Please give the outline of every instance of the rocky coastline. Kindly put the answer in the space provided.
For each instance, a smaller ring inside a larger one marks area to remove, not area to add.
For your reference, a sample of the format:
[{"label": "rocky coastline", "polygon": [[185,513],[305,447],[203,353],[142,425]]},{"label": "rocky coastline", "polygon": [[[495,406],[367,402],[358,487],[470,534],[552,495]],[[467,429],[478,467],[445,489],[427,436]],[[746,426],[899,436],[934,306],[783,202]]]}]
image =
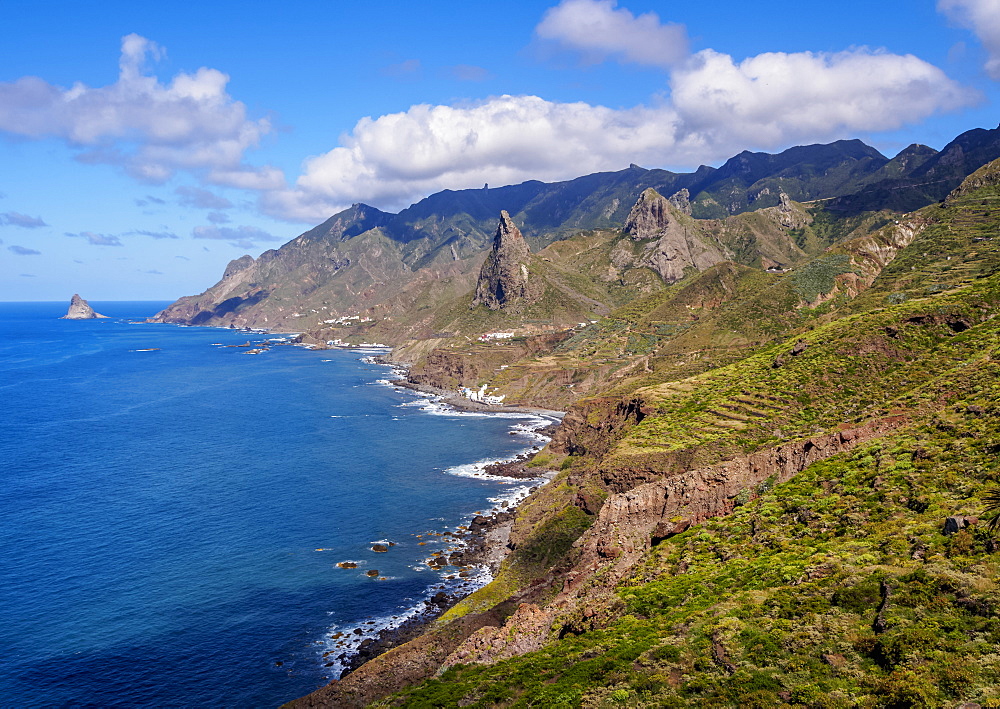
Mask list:
[{"label": "rocky coastline", "polygon": [[[511,507],[494,511],[488,515],[479,515],[471,522],[469,531],[461,538],[466,548],[450,555],[448,559],[450,564],[487,568],[492,578],[509,551],[507,545],[515,508]],[[364,640],[353,654],[343,660],[346,668],[342,674],[341,679],[357,669],[370,660],[423,634],[429,625],[468,594],[467,592],[453,593],[439,591],[427,603],[424,611],[397,626],[381,630],[376,637]]]},{"label": "rocky coastline", "polygon": [[[509,540],[517,505],[505,501],[488,513],[476,515],[458,537],[464,547],[447,556],[448,565],[485,569],[490,578],[494,577],[510,551]],[[430,624],[473,591],[462,590],[457,592],[440,591],[430,598],[422,612],[393,627],[381,630],[375,637],[364,640],[356,649],[345,654],[340,660],[345,666],[341,679],[349,675],[369,661],[424,634]],[[511,413],[534,415],[554,420],[550,425],[532,431],[547,441],[558,427],[564,412],[531,407],[491,405],[466,399],[454,392],[401,378],[390,380],[391,384],[435,397],[438,402],[458,411],[492,414]],[[541,445],[510,460],[495,462],[484,467],[482,473],[487,476],[510,479],[540,481],[528,490],[529,496],[554,476],[556,472],[527,466],[541,448]],[[383,357],[373,357],[372,361],[392,367],[402,378],[406,376],[406,365]]]}]

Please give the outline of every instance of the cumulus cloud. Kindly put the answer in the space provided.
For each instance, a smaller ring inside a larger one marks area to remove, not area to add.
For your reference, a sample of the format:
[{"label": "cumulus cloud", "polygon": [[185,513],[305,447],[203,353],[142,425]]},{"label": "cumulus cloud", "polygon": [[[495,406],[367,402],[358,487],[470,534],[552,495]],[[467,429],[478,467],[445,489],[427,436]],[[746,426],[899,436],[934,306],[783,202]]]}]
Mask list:
[{"label": "cumulus cloud", "polygon": [[343,141],[344,145],[307,161],[294,189],[267,193],[262,198],[264,208],[277,215],[309,221],[327,216],[338,208],[359,200],[394,209],[439,189],[515,183],[527,179],[558,179],[615,166],[627,165],[635,156],[666,155],[665,149],[673,147],[677,120],[672,110],[639,108],[621,111],[582,103],[554,103],[535,96],[503,96],[464,106],[415,105],[406,112],[362,119]]},{"label": "cumulus cloud", "polygon": [[625,8],[617,8],[617,0],[563,0],[559,5],[547,11],[536,29],[536,34],[544,40],[548,40],[568,49],[578,51],[591,63],[611,58],[622,61],[667,68],[683,62],[689,54],[689,43],[685,27],[679,24],[663,24],[655,13],[650,12],[635,16]]},{"label": "cumulus cloud", "polygon": [[145,207],[151,205],[165,205],[167,201],[148,194],[145,198],[139,199],[134,200],[135,204],[140,207]]},{"label": "cumulus cloud", "polygon": [[989,55],[985,68],[990,77],[1000,81],[1000,0],[938,0],[938,9],[957,23],[972,30],[980,40]]},{"label": "cumulus cloud", "polygon": [[206,217],[211,223],[216,224],[224,224],[230,222],[230,218],[226,213],[215,211],[213,211],[208,213]]},{"label": "cumulus cloud", "polygon": [[891,130],[938,112],[966,106],[978,99],[977,95],[948,78],[942,70],[912,55],[899,55],[863,48],[837,53],[764,53],[736,63],[731,56],[710,50],[699,52],[683,68],[674,72],[670,80],[672,102],[681,118],[684,139],[689,148],[720,146],[755,145],[770,147],[806,140],[826,139],[847,133]]},{"label": "cumulus cloud", "polygon": [[968,105],[978,98],[923,59],[861,48],[839,53],[762,54],[737,63],[728,55],[704,49],[670,75],[671,101],[619,110],[582,103],[555,103],[536,96],[501,96],[464,106],[417,105],[405,112],[360,120],[338,148],[306,161],[293,188],[264,193],[261,207],[278,217],[316,222],[353,202],[371,202],[385,209],[397,209],[437,190],[509,184],[531,179],[560,180],[596,171],[621,169],[631,162],[659,165],[689,165],[724,159],[743,149],[778,149],[800,142],[818,142],[869,131],[891,130],[934,114]]},{"label": "cumulus cloud", "polygon": [[226,241],[241,248],[249,249],[254,247],[259,242],[273,242],[282,241],[282,239],[256,227],[248,226],[240,226],[235,228],[211,226],[197,226],[192,231],[193,238]]},{"label": "cumulus cloud", "polygon": [[34,249],[29,248],[17,245],[11,245],[7,247],[9,251],[17,255],[25,256],[30,255],[41,255],[41,252]]},{"label": "cumulus cloud", "polygon": [[45,227],[49,225],[39,217],[33,217],[16,212],[0,213],[0,225],[16,226],[29,229]]},{"label": "cumulus cloud", "polygon": [[179,197],[178,203],[183,206],[217,210],[231,208],[233,205],[231,201],[202,188],[187,186],[182,186],[175,189],[175,192]]},{"label": "cumulus cloud", "polygon": [[90,245],[99,246],[112,246],[121,247],[123,245],[118,236],[114,235],[102,234],[88,231],[77,233],[67,233],[66,235],[72,237],[77,237],[85,239]]},{"label": "cumulus cloud", "polygon": [[147,60],[162,58],[163,50],[155,43],[134,33],[122,38],[118,80],[109,86],[91,87],[78,83],[67,89],[29,75],[12,82],[0,82],[0,130],[30,139],[58,138],[79,149],[78,157],[82,162],[116,164],[138,180],[161,184],[180,170],[194,171],[219,184],[227,184],[225,179],[263,171],[272,179],[274,168],[253,168],[243,164],[244,152],[255,147],[272,128],[269,118],[249,119],[245,105],[229,96],[225,89],[230,77],[218,70],[203,67],[192,73],[178,73],[167,85],[145,71]]}]

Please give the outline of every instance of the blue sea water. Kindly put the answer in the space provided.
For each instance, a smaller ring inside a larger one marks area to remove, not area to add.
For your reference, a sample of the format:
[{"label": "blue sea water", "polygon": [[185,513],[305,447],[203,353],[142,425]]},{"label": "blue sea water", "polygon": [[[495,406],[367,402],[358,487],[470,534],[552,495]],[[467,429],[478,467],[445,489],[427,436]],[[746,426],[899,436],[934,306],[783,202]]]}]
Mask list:
[{"label": "blue sea water", "polygon": [[[65,321],[66,303],[0,303],[0,703],[9,707],[272,707],[313,690],[340,669],[334,662],[346,635],[356,640],[406,614],[450,581],[423,562],[446,542],[428,533],[454,529],[505,497],[523,496],[526,483],[476,477],[476,463],[512,457],[536,444],[525,419],[457,414],[383,382],[389,371],[351,351],[313,351],[282,345],[254,357],[245,353],[246,332],[130,322],[152,315],[166,303],[93,303],[109,320]],[[394,541],[388,553],[373,553],[372,542]],[[346,559],[360,563],[356,570],[336,567]]]}]

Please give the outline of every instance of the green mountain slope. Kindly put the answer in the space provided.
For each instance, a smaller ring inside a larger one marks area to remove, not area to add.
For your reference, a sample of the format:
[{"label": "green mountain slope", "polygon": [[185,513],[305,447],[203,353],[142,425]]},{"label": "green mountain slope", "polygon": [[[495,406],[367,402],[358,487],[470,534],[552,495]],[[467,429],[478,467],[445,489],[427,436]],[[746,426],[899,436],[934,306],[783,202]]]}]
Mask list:
[{"label": "green mountain slope", "polygon": [[[644,366],[594,385],[599,395],[578,402],[534,465],[558,468],[558,476],[519,508],[510,539],[513,550],[493,583],[454,606],[416,645],[404,645],[295,705],[474,706],[756,706],[847,707],[956,706],[965,701],[1000,707],[998,543],[982,521],[985,494],[1000,484],[1000,338],[996,192],[1000,163],[972,174],[946,201],[840,242],[790,272],[777,275],[728,261],[632,300],[552,347],[546,357],[631,359],[620,352],[629,341],[648,349]],[[708,368],[669,366],[671,355],[692,359],[698,327],[705,341],[730,351]],[[641,342],[631,339],[652,326],[660,336]],[[610,254],[617,236],[593,244]]]}]

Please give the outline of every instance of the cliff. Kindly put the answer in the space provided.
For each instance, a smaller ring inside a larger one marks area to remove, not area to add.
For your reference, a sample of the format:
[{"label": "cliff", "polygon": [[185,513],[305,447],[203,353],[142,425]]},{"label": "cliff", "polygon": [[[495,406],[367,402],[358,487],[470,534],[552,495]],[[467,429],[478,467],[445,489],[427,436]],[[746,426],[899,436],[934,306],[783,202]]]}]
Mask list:
[{"label": "cliff", "polygon": [[81,298],[78,294],[73,294],[67,313],[60,319],[90,319],[107,318],[107,316],[97,313],[93,310],[87,301]]}]

